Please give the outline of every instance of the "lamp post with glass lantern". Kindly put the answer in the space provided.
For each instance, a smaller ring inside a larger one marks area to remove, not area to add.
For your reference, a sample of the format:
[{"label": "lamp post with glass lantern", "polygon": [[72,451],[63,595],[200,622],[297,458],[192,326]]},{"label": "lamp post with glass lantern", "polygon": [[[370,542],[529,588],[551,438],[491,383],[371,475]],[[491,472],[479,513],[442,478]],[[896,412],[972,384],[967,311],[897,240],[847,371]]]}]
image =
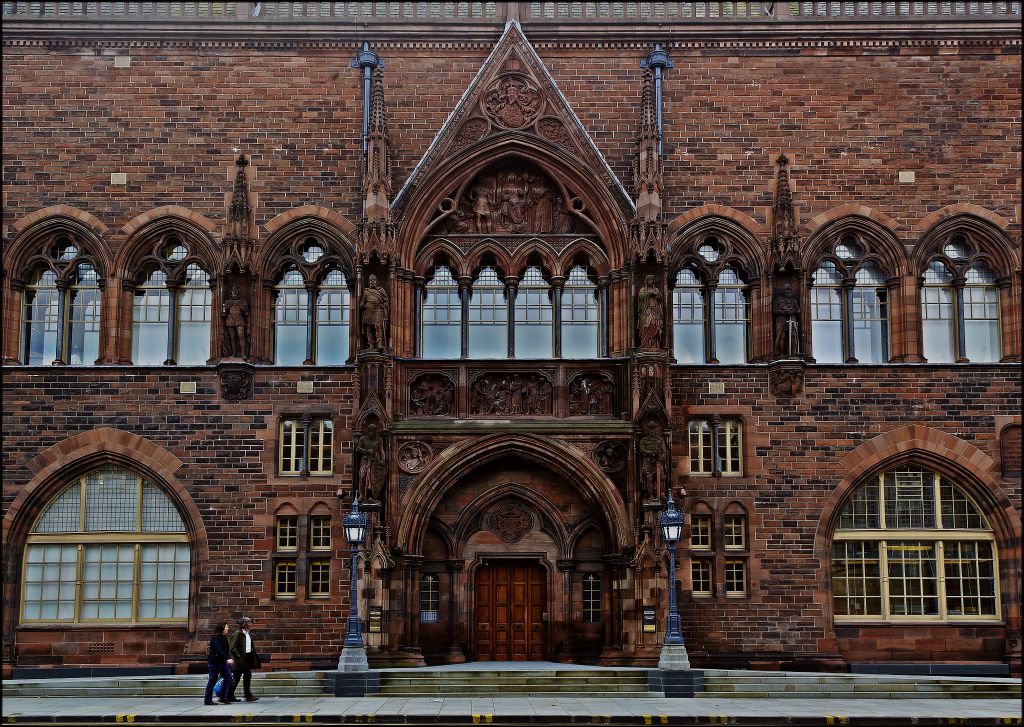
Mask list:
[{"label": "lamp post with glass lantern", "polygon": [[689,670],[690,666],[681,631],[679,615],[676,600],[675,577],[675,548],[681,538],[685,522],[685,515],[677,511],[669,488],[667,507],[660,516],[659,521],[663,538],[668,550],[670,562],[669,577],[668,612],[665,639],[659,662],[659,670]]},{"label": "lamp post with glass lantern", "polygon": [[367,524],[367,516],[359,511],[358,494],[353,499],[352,511],[343,518],[343,528],[346,541],[349,545],[352,553],[350,609],[347,625],[347,633],[343,646],[338,669],[343,672],[368,672],[368,665],[365,646],[361,634],[361,624],[358,611],[358,561],[359,547],[364,541]]}]

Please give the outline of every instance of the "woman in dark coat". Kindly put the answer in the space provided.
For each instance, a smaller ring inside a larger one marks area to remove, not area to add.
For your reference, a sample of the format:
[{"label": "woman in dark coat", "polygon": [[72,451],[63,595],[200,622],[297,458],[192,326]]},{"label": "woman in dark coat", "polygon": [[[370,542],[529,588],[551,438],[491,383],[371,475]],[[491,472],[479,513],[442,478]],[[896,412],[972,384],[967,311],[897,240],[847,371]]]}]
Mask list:
[{"label": "woman in dark coat", "polygon": [[229,628],[227,623],[218,623],[215,628],[209,644],[208,659],[209,677],[205,692],[204,704],[213,706],[213,689],[220,675],[224,678],[223,690],[220,696],[219,703],[226,704],[237,701],[233,696],[234,684],[231,668],[234,660],[230,658],[227,634]]}]

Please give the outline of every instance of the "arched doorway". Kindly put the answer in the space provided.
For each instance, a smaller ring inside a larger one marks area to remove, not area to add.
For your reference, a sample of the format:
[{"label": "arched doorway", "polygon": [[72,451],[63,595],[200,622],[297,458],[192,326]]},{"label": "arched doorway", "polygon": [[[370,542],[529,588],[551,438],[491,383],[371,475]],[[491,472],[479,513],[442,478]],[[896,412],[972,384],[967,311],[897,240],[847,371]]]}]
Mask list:
[{"label": "arched doorway", "polygon": [[467,660],[536,660],[597,661],[602,651],[620,642],[622,615],[610,585],[619,583],[616,557],[623,551],[625,508],[618,490],[588,462],[561,443],[528,435],[491,436],[462,444],[447,464],[440,462],[425,473],[409,497],[420,506],[404,510],[396,532],[406,552],[405,568],[415,568],[419,594],[408,602],[407,646],[420,649],[428,664]]}]

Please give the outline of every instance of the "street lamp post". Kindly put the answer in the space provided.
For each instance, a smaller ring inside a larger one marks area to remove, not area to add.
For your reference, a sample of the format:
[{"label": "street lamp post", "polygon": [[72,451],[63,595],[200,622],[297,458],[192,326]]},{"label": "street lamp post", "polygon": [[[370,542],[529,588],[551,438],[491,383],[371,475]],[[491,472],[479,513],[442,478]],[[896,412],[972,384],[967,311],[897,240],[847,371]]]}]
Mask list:
[{"label": "street lamp post", "polygon": [[677,671],[682,670],[689,670],[690,666],[681,631],[679,615],[676,600],[675,577],[675,553],[676,545],[681,538],[686,516],[676,510],[670,488],[666,511],[662,512],[659,521],[664,541],[668,549],[670,562],[669,577],[669,604],[665,639],[659,662],[659,670]]},{"label": "street lamp post", "polygon": [[347,624],[347,633],[339,663],[338,670],[342,672],[368,672],[368,665],[365,646],[361,634],[361,624],[358,611],[358,553],[360,545],[364,542],[367,524],[366,514],[360,512],[358,506],[358,494],[354,496],[352,512],[345,516],[343,520],[344,536],[352,552],[350,611]]}]

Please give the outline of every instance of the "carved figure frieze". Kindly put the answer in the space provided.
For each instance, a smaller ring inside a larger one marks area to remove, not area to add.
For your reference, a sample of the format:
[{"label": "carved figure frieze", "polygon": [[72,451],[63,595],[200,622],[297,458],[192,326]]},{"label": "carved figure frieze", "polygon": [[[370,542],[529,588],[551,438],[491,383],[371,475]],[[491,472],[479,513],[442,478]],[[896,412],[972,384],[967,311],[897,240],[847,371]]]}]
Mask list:
[{"label": "carved figure frieze", "polygon": [[644,284],[637,293],[637,329],[641,348],[650,349],[661,349],[664,324],[664,296],[661,290],[655,283],[655,276],[650,274],[645,277]]},{"label": "carved figure frieze", "polygon": [[609,416],[613,415],[615,387],[609,376],[603,373],[582,373],[572,379],[569,385],[569,399],[568,412],[569,416]]},{"label": "carved figure frieze", "polygon": [[455,386],[449,377],[439,373],[425,373],[414,378],[411,382],[409,392],[409,414],[419,416],[454,416]]},{"label": "carved figure frieze", "polygon": [[514,500],[505,500],[492,509],[487,518],[487,527],[497,535],[500,540],[507,543],[519,542],[533,527],[533,518],[528,508],[523,504]]},{"label": "carved figure frieze", "polygon": [[399,466],[403,471],[414,474],[422,471],[428,465],[432,458],[433,454],[431,447],[424,442],[418,441],[404,443],[398,450],[398,462]]},{"label": "carved figure frieze", "polygon": [[436,231],[441,234],[529,234],[587,232],[586,226],[567,204],[575,204],[578,211],[582,202],[574,199],[568,203],[555,184],[541,172],[523,167],[513,167],[481,174],[468,185],[458,201],[448,197],[441,203],[440,210],[445,217]]},{"label": "carved figure frieze", "polygon": [[791,284],[786,284],[783,288],[775,293],[772,304],[773,326],[773,355],[777,356],[794,357],[802,354],[801,332],[801,305],[798,297],[794,292]]},{"label": "carved figure frieze", "polygon": [[539,374],[511,373],[483,374],[475,380],[471,389],[470,411],[473,415],[549,415],[553,414],[552,384],[547,378]]},{"label": "carved figure frieze", "polygon": [[483,101],[484,112],[495,124],[503,128],[518,129],[530,124],[539,114],[543,104],[543,97],[541,93],[527,76],[520,74],[505,74],[497,78],[486,90]]},{"label": "carved figure frieze", "polygon": [[360,320],[364,344],[368,350],[387,350],[389,311],[390,302],[389,297],[385,290],[379,286],[376,275],[371,274],[368,279],[367,285],[363,292],[360,302]]},{"label": "carved figure frieze", "polygon": [[594,460],[601,470],[607,473],[612,473],[620,471],[625,467],[627,458],[627,453],[625,445],[622,442],[614,440],[607,440],[598,444],[595,448],[593,456]]}]

